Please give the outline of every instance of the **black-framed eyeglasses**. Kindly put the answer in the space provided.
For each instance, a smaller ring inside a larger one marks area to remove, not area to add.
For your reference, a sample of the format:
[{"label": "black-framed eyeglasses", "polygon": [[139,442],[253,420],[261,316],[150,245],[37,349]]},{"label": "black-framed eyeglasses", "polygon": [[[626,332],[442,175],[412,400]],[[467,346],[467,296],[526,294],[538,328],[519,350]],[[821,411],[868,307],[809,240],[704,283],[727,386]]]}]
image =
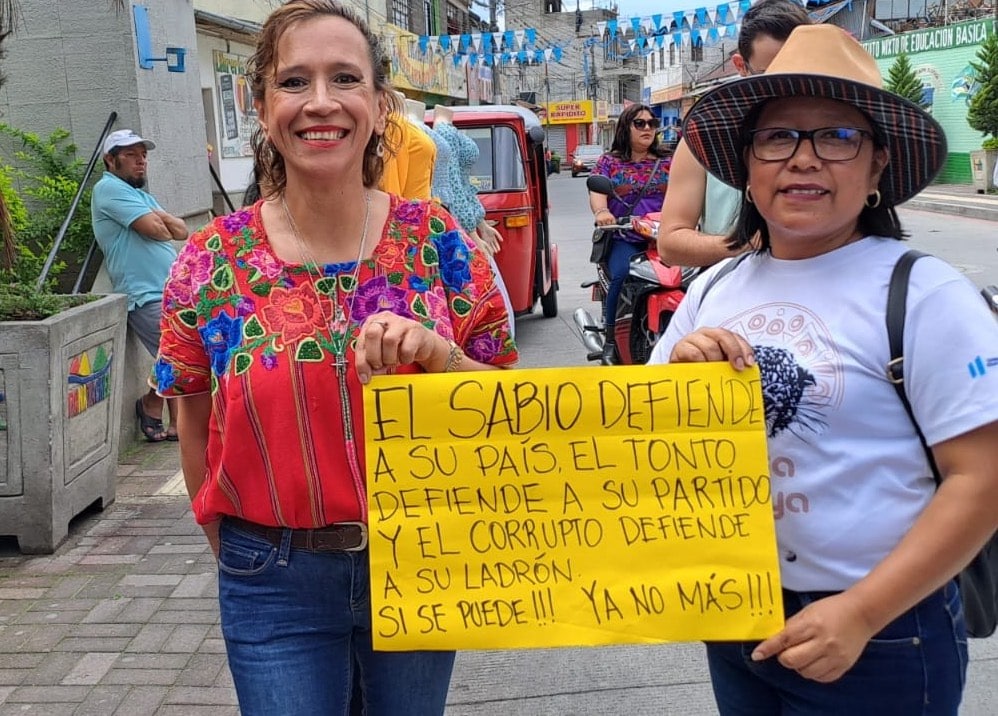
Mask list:
[{"label": "black-framed eyeglasses", "polygon": [[848,161],[857,158],[865,138],[872,138],[873,134],[867,130],[851,127],[825,127],[808,131],[780,127],[750,130],[752,152],[755,158],[761,161],[784,161],[795,155],[802,139],[810,139],[816,157],[825,161]]},{"label": "black-framed eyeglasses", "polygon": [[646,119],[636,118],[631,121],[632,125],[640,130],[644,130],[645,128],[656,129],[660,126],[660,121],[656,118]]}]

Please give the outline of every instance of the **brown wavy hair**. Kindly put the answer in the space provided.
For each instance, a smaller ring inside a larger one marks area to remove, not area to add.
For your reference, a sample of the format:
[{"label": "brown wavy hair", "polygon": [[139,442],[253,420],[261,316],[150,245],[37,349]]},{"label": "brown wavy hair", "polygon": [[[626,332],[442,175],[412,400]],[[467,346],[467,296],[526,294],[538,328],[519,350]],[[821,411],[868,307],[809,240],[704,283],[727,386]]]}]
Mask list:
[{"label": "brown wavy hair", "polygon": [[[277,69],[277,47],[282,36],[295,24],[323,16],[337,17],[347,20],[361,32],[368,44],[368,57],[374,72],[374,86],[381,94],[381,100],[387,111],[388,125],[396,124],[404,109],[392,91],[387,72],[389,64],[379,41],[365,21],[351,9],[334,0],[291,0],[274,11],[266,20],[259,36],[256,49],[248,64],[247,73],[254,100],[262,102],[265,97],[267,83]],[[267,138],[262,127],[258,127],[251,139],[254,155],[254,170],[262,195],[267,196],[284,193],[287,179],[284,158]],[[389,137],[399,136],[399,131],[389,132],[387,126],[385,135],[372,134],[365,149],[363,165],[363,184],[369,188],[378,185],[384,170],[384,158],[378,156],[378,144],[382,143],[385,152],[394,153],[396,149]]]}]

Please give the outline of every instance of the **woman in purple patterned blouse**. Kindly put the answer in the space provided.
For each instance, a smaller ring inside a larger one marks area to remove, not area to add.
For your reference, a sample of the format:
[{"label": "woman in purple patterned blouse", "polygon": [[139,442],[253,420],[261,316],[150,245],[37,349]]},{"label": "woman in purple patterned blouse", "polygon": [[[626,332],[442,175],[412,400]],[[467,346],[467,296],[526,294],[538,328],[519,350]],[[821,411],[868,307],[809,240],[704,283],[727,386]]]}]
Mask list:
[{"label": "woman in purple patterned blouse", "polygon": [[[589,201],[596,225],[613,225],[629,216],[639,216],[659,210],[667,187],[671,156],[659,143],[658,130],[660,123],[647,105],[633,104],[624,110],[618,120],[611,150],[599,159],[592,173],[610,178],[615,192],[610,197],[590,192]],[[611,281],[605,303],[604,324],[609,328],[614,322],[619,294],[628,270],[631,257],[645,248],[648,240],[633,232],[619,232],[611,242],[611,250],[607,266]],[[616,350],[612,330],[607,330],[604,353],[616,363]]]}]

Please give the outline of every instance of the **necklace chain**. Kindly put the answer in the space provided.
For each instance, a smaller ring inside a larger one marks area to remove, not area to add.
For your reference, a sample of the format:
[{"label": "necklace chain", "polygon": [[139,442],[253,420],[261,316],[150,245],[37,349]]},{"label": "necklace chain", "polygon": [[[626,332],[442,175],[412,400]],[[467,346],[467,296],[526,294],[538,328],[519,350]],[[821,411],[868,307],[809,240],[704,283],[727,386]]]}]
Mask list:
[{"label": "necklace chain", "polygon": [[324,322],[329,330],[334,349],[334,366],[339,370],[345,366],[345,356],[349,330],[354,314],[354,303],[356,298],[359,275],[364,249],[367,239],[371,207],[371,192],[365,191],[365,214],[362,233],[360,239],[356,263],[351,277],[352,291],[348,306],[349,316],[344,315],[343,308],[339,300],[339,284],[336,278],[333,306],[334,316],[330,318],[326,316],[316,278],[316,272],[322,277],[320,265],[308,248],[289,209],[285,195],[281,197],[282,208],[296,242],[310,284],[316,296],[319,310]]}]

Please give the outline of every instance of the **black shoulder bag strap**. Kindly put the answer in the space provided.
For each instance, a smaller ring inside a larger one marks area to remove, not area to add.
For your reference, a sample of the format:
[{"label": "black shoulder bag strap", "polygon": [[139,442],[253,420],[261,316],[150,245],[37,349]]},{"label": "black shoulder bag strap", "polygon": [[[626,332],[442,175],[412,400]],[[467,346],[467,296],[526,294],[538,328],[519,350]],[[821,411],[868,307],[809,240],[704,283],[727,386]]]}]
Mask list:
[{"label": "black shoulder bag strap", "polygon": [[[957,575],[968,636],[985,638],[994,633],[998,622],[998,533],[994,533],[974,559]],[[886,319],[891,357],[887,367],[887,379],[893,384],[921,442],[938,489],[942,480],[937,464],[914,415],[903,384],[903,334],[909,276],[913,263],[926,255],[911,249],[899,259],[893,271],[889,288]]]},{"label": "black shoulder bag strap", "polygon": [[886,322],[890,351],[890,360],[887,365],[887,378],[893,385],[905,410],[914,426],[925,453],[937,485],[941,484],[941,477],[932,452],[914,415],[912,407],[907,397],[904,382],[903,334],[910,273],[914,262],[928,255],[918,251],[908,250],[896,263],[890,280],[887,303]]}]

